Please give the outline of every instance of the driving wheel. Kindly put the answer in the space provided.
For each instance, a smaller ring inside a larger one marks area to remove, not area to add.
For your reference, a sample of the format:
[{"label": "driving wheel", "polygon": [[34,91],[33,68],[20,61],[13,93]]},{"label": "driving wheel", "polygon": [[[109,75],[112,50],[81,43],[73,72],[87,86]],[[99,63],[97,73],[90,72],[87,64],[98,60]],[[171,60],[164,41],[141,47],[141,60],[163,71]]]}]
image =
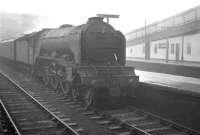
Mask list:
[{"label": "driving wheel", "polygon": [[73,100],[76,101],[77,101],[79,96],[78,89],[76,88],[72,88],[72,92],[71,92]]},{"label": "driving wheel", "polygon": [[60,88],[62,92],[66,95],[68,95],[70,90],[70,87],[69,82],[64,81],[66,82],[61,82],[60,84]]},{"label": "driving wheel", "polygon": [[53,89],[56,90],[58,86],[59,82],[58,78],[56,76],[52,76],[51,78],[51,82],[50,82]]},{"label": "driving wheel", "polygon": [[42,77],[42,81],[45,86],[47,86],[49,83],[49,78],[46,72],[43,72]]}]

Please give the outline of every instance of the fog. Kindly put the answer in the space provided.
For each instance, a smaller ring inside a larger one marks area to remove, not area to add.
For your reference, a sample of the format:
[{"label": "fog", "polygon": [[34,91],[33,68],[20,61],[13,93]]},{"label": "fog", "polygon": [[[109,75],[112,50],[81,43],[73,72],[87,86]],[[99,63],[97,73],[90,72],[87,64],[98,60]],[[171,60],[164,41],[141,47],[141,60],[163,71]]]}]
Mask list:
[{"label": "fog", "polygon": [[33,31],[37,24],[39,17],[35,15],[28,14],[10,13],[0,13],[0,39],[7,39],[14,38],[29,32]]}]

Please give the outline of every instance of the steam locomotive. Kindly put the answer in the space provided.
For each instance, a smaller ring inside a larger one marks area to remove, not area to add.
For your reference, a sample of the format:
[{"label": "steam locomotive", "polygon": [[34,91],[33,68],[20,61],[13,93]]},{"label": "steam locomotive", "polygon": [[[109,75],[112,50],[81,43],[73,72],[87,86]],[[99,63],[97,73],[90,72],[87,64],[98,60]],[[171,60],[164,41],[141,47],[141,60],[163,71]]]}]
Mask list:
[{"label": "steam locomotive", "polygon": [[21,63],[26,63],[27,65],[31,65],[33,75],[40,79],[44,84],[66,95],[70,95],[75,100],[79,100],[83,101],[84,105],[88,107],[102,102],[107,103],[112,102],[118,103],[125,99],[133,98],[135,89],[138,87],[139,77],[135,75],[134,67],[129,67],[125,66],[125,57],[126,55],[125,50],[126,44],[124,35],[120,31],[116,31],[111,25],[103,21],[103,18],[99,17],[93,17],[88,19],[87,23],[78,26],[74,26],[66,24],[54,29],[44,29],[40,31],[25,35],[14,40],[2,42],[0,46],[0,55]]}]

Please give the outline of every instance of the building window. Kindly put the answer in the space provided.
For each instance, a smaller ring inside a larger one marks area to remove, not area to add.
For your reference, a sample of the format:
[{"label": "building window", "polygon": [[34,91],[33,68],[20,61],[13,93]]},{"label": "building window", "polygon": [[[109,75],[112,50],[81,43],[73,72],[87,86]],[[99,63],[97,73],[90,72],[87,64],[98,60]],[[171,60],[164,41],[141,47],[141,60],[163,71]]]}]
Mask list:
[{"label": "building window", "polygon": [[131,55],[133,52],[133,48],[131,48],[130,51]]},{"label": "building window", "polygon": [[145,51],[145,45],[143,45],[142,48],[142,52],[144,55]]},{"label": "building window", "polygon": [[171,52],[170,50],[171,54],[174,54],[175,46],[174,44],[171,44]]},{"label": "building window", "polygon": [[187,55],[191,55],[191,44],[189,43],[187,43]]},{"label": "building window", "polygon": [[157,48],[158,50],[157,44],[155,44],[154,49],[154,53],[157,54]]}]

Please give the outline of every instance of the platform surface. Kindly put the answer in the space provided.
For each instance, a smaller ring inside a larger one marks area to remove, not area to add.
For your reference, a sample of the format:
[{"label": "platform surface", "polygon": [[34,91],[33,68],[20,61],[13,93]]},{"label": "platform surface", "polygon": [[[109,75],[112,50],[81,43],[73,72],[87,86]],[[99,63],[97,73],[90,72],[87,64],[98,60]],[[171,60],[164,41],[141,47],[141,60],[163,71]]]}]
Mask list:
[{"label": "platform surface", "polygon": [[155,59],[148,60],[137,58],[132,58],[130,57],[125,59],[128,61],[134,61],[148,63],[155,63],[159,64],[157,63],[161,64],[172,65],[181,66],[196,67],[200,67],[200,62],[196,62],[182,61],[170,61]]},{"label": "platform surface", "polygon": [[198,78],[187,77],[174,75],[168,74],[159,73],[143,71],[139,70],[135,70],[136,74],[140,77],[140,81],[143,82],[147,83],[160,85],[170,87],[176,88],[180,90],[190,91],[191,92],[200,93],[200,79]]}]

